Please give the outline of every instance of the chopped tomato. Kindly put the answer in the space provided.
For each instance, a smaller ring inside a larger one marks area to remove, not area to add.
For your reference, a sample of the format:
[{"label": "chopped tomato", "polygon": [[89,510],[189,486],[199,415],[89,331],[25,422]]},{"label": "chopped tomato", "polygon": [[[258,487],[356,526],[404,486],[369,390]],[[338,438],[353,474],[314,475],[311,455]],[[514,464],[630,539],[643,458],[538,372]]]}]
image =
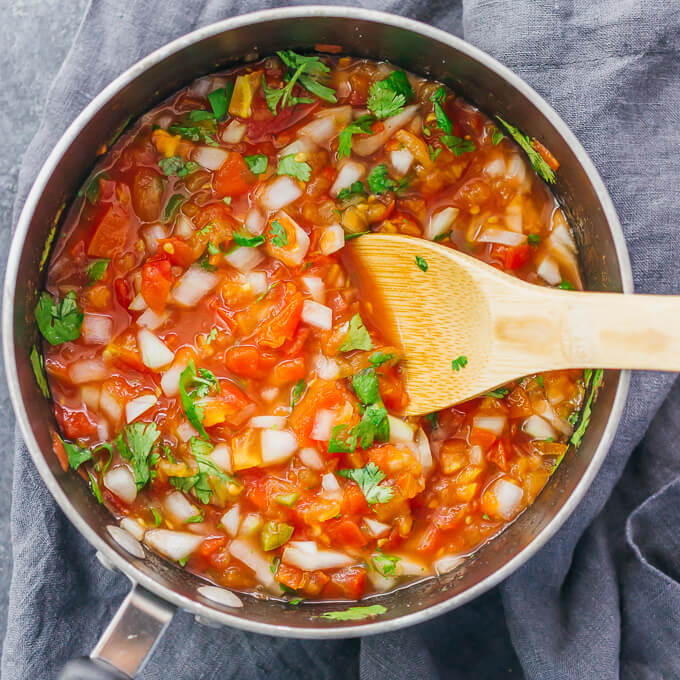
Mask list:
[{"label": "chopped tomato", "polygon": [[72,410],[55,404],[55,414],[62,431],[68,439],[79,439],[94,435],[97,431],[97,427],[90,419],[87,414],[79,410]]},{"label": "chopped tomato", "polygon": [[125,278],[117,278],[114,282],[114,286],[117,298],[120,304],[127,310],[129,306],[134,298],[134,294],[132,288]]},{"label": "chopped tomato", "polygon": [[173,281],[170,262],[163,257],[157,256],[153,256],[146,261],[143,266],[142,271],[141,294],[148,305],[155,313],[161,313],[165,307]]},{"label": "chopped tomato", "polygon": [[194,251],[190,245],[185,241],[176,237],[172,237],[165,239],[159,239],[158,244],[158,251],[164,255],[172,264],[184,267],[189,267],[195,260]]},{"label": "chopped tomato", "polygon": [[65,450],[64,445],[60,437],[56,432],[52,431],[51,434],[54,452],[63,470],[65,471],[68,469],[69,465],[68,457]]},{"label": "chopped tomato", "polygon": [[361,515],[366,513],[370,510],[364,494],[356,484],[347,484],[343,492],[342,515]]},{"label": "chopped tomato", "polygon": [[279,385],[283,385],[292,382],[296,382],[303,379],[306,374],[306,366],[304,357],[301,356],[294,359],[288,359],[280,362],[273,368],[273,383]]},{"label": "chopped tomato", "polygon": [[228,540],[226,536],[221,536],[219,537],[215,537],[204,540],[199,547],[198,552],[201,556],[207,557],[211,555],[219,549],[224,547],[227,543]]},{"label": "chopped tomato", "polygon": [[276,361],[275,357],[260,350],[256,347],[252,345],[238,345],[229,348],[225,354],[225,364],[229,370],[237,375],[248,378],[260,378],[264,377]]},{"label": "chopped tomato", "polygon": [[130,218],[126,210],[120,204],[112,204],[106,211],[97,226],[88,247],[88,255],[92,257],[111,258],[111,256],[125,247],[130,227]]},{"label": "chopped tomato", "polygon": [[258,327],[256,338],[259,345],[274,348],[279,348],[288,340],[293,338],[301,319],[304,298],[293,285],[287,284],[284,299],[283,306],[278,309]]},{"label": "chopped tomato", "polygon": [[491,448],[487,454],[487,460],[496,464],[499,468],[505,472],[508,472],[508,452],[502,440],[498,440]]},{"label": "chopped tomato", "polygon": [[311,383],[304,397],[294,408],[289,419],[290,425],[299,437],[309,438],[317,411],[323,409],[330,409],[343,406],[348,400],[352,403],[353,399],[347,390],[336,382],[325,381],[317,379]]},{"label": "chopped tomato", "polygon": [[324,590],[324,594],[328,597],[343,597],[349,599],[356,600],[361,598],[365,591],[366,585],[367,572],[365,568],[356,566],[350,566],[337,571],[330,576],[330,581]]},{"label": "chopped tomato", "polygon": [[531,257],[531,246],[526,242],[520,245],[511,247],[495,244],[492,249],[492,255],[501,259],[505,268],[509,270],[516,270],[528,263]]},{"label": "chopped tomato", "polygon": [[234,197],[247,193],[252,185],[255,181],[255,177],[246,164],[241,154],[231,151],[227,158],[214,175],[213,182],[213,188],[217,196],[221,198],[229,196]]},{"label": "chopped tomato", "polygon": [[369,542],[356,523],[350,520],[337,520],[333,519],[325,523],[324,527],[334,544],[355,549],[363,547]]},{"label": "chopped tomato", "polygon": [[485,453],[488,450],[496,440],[496,435],[488,430],[473,427],[470,432],[469,439],[470,444],[480,446]]}]

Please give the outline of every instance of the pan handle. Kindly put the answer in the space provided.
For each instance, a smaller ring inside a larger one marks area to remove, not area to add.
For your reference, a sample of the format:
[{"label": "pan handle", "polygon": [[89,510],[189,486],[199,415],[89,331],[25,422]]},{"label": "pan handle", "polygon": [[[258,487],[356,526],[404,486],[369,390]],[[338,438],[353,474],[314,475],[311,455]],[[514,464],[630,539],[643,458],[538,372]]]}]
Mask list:
[{"label": "pan handle", "polygon": [[69,661],[59,676],[59,680],[130,680],[142,669],[173,616],[176,607],[158,597],[138,584],[134,584],[111,622],[102,635],[90,656]]}]

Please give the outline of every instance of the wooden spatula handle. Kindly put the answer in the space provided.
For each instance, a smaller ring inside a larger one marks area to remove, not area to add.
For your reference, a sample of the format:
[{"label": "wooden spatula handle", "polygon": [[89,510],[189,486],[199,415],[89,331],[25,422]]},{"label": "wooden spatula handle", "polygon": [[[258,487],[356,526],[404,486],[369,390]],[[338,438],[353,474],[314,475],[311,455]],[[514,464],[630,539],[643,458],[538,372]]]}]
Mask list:
[{"label": "wooden spatula handle", "polygon": [[494,357],[513,356],[517,362],[519,347],[528,372],[550,369],[592,367],[680,371],[680,296],[631,295],[547,290],[527,286],[521,299],[496,301],[495,328],[497,340],[494,349]]}]

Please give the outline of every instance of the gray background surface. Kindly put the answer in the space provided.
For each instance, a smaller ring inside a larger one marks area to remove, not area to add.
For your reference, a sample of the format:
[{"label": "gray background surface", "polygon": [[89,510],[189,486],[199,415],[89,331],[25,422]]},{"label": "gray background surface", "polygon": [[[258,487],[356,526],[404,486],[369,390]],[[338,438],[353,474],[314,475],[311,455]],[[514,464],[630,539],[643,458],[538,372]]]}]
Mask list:
[{"label": "gray background surface", "polygon": [[[21,157],[26,147],[36,131],[43,108],[44,96],[69,49],[89,0],[1,0],[0,5],[2,19],[0,23],[0,45],[4,46],[0,53],[0,137],[3,141],[3,152],[0,156],[0,243],[5,245],[0,249],[0,277],[4,281],[7,250],[12,225],[11,215]],[[2,465],[0,475],[0,641],[4,636],[6,625],[7,599],[11,560],[9,515],[11,496],[14,419],[6,387],[4,368],[0,363],[0,441],[2,445]]]}]

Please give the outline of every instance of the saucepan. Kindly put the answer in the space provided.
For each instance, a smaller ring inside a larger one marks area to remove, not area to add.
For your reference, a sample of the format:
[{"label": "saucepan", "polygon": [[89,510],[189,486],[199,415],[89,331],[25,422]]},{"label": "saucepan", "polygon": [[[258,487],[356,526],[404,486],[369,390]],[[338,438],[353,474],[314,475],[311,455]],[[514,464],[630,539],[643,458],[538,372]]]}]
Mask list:
[{"label": "saucepan", "polygon": [[105,508],[98,504],[77,475],[63,471],[52,451],[50,427],[55,425],[52,407],[42,396],[34,380],[28,353],[38,334],[32,311],[42,283],[41,262],[47,239],[94,164],[99,148],[126,124],[198,76],[289,48],[304,53],[319,43],[339,44],[347,54],[390,62],[421,75],[443,81],[490,116],[499,115],[544,142],[561,162],[555,193],[576,235],[585,285],[590,290],[632,293],[632,273],[619,221],[599,175],[581,145],[550,106],[520,78],[480,50],[441,30],[398,16],[347,7],[309,6],[258,12],[221,21],[173,41],[137,63],[104,89],[72,124],[51,153],[29,194],[12,242],[4,291],[3,336],[7,380],[19,426],[39,473],[62,510],[96,550],[102,563],[128,577],[132,590],[89,658],[70,663],[63,677],[127,678],[136,675],[178,607],[193,613],[199,623],[230,626],[252,632],[285,637],[335,638],[384,633],[422,622],[467,603],[504,580],[540,549],[577,507],[596,474],[613,439],[630,383],[628,372],[607,371],[594,406],[590,425],[580,447],[569,453],[538,498],[510,527],[449,573],[379,597],[387,611],[379,617],[354,621],[332,621],[320,616],[330,605],[309,603],[297,608],[243,594],[237,607],[217,603],[200,594],[205,582],[148,552],[134,557],[120,546],[108,529],[115,523]]}]

